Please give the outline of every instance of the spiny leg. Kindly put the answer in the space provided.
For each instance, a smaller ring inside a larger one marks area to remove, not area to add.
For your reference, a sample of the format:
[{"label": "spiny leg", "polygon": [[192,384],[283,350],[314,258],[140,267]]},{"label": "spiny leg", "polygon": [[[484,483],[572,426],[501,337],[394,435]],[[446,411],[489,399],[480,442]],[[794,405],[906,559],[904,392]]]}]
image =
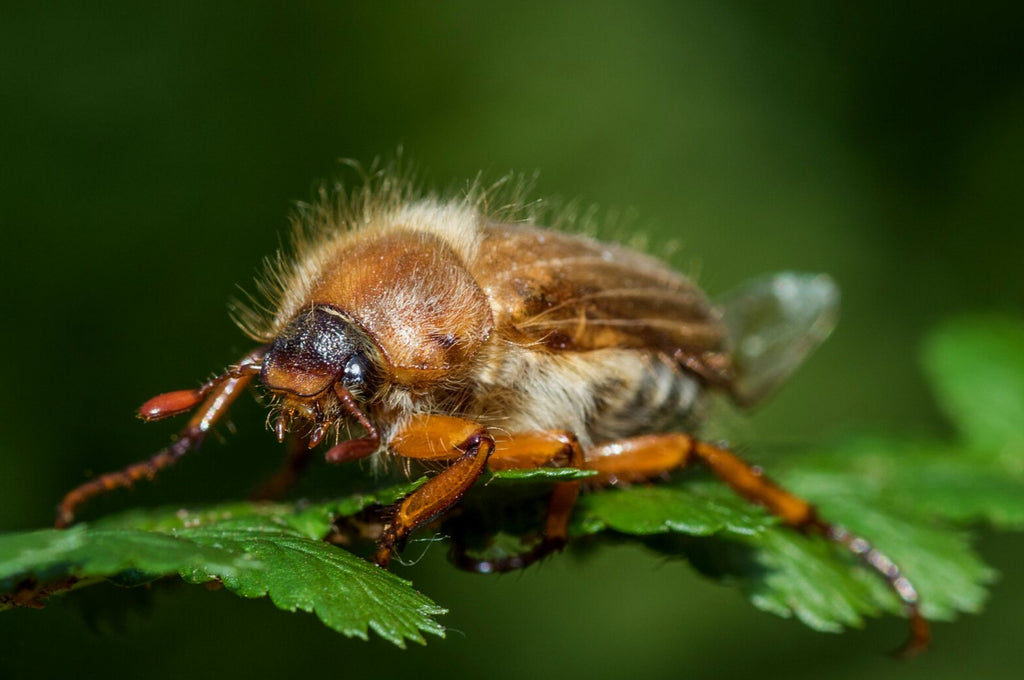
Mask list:
[{"label": "spiny leg", "polygon": [[921,612],[919,595],[915,587],[893,560],[873,546],[867,539],[851,532],[841,525],[833,524],[817,519],[812,525],[824,534],[829,540],[841,544],[854,554],[866,565],[881,575],[904,604],[911,626],[910,636],[896,652],[897,657],[910,658],[927,650],[931,640],[930,624]]},{"label": "spiny leg", "polygon": [[325,453],[325,459],[331,464],[340,464],[364,458],[375,452],[380,448],[381,440],[377,429],[359,407],[351,393],[339,384],[335,384],[334,389],[342,406],[349,415],[364,428],[365,434],[361,437],[347,440],[337,444]]},{"label": "spiny leg", "polygon": [[393,550],[418,526],[444,511],[460,500],[481,474],[494,448],[494,440],[483,427],[474,422],[454,417],[437,415],[418,415],[410,419],[391,440],[390,447],[397,454],[411,459],[452,461],[448,467],[397,504],[378,544],[376,563],[384,568],[389,563]]},{"label": "spiny leg", "polygon": [[[550,497],[544,528],[540,543],[524,553],[493,560],[480,560],[469,557],[462,546],[456,545],[453,550],[453,559],[459,567],[481,573],[503,572],[523,568],[565,547],[568,536],[568,527],[573,507],[579,492],[579,481],[556,483]],[[583,451],[574,434],[567,431],[558,430],[554,431],[538,431],[514,434],[509,438],[498,440],[487,466],[494,470],[537,468],[563,462],[571,467],[581,468],[585,465]]]},{"label": "spiny leg", "polygon": [[140,408],[140,417],[150,422],[188,411],[205,398],[203,405],[191,419],[174,442],[147,460],[133,464],[119,471],[104,474],[77,487],[65,495],[59,505],[55,527],[64,528],[71,524],[79,507],[91,498],[121,487],[129,487],[141,479],[153,479],[158,472],[174,463],[187,452],[198,447],[211,427],[219,420],[259,371],[266,348],[261,346],[242,359],[239,363],[197,389],[167,393],[150,399]]},{"label": "spiny leg", "polygon": [[746,499],[764,506],[790,526],[803,531],[817,531],[851,551],[869,567],[881,575],[904,604],[911,624],[911,636],[902,649],[902,655],[909,656],[925,650],[930,642],[929,624],[921,613],[919,596],[915,588],[892,560],[872,546],[867,540],[850,532],[842,526],[829,523],[818,516],[813,505],[779,486],[765,476],[759,468],[750,465],[731,452],[684,434],[669,433],[636,437],[595,447],[587,452],[586,468],[598,471],[597,482],[606,484],[618,481],[640,481],[686,465],[694,457]]}]

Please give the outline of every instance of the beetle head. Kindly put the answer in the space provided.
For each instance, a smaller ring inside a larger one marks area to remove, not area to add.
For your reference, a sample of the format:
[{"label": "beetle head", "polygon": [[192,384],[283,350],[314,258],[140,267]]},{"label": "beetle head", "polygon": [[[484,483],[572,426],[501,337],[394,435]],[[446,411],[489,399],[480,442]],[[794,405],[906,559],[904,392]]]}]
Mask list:
[{"label": "beetle head", "polygon": [[283,411],[289,415],[297,414],[319,423],[336,420],[340,414],[336,394],[340,387],[361,402],[371,394],[374,374],[372,355],[376,353],[374,344],[352,319],[336,308],[326,305],[314,305],[296,316],[273,341],[262,362],[261,381],[271,391],[282,398]]}]

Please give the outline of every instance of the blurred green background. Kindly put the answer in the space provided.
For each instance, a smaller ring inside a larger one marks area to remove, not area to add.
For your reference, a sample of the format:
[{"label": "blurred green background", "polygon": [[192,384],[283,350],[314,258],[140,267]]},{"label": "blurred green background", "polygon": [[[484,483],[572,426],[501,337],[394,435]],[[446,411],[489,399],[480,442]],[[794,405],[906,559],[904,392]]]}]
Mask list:
[{"label": "blurred green background", "polygon": [[[940,319],[977,309],[1022,313],[1024,237],[1024,48],[1021,5],[977,2],[942,11],[929,3],[512,3],[7,3],[0,12],[0,226],[2,233],[0,531],[47,525],[58,497],[92,473],[120,467],[161,447],[176,425],[141,426],[131,411],[155,392],[190,386],[241,355],[248,343],[227,318],[225,303],[276,247],[293,201],[310,197],[317,181],[339,174],[339,157],[369,161],[402,145],[431,185],[449,187],[475,175],[540,170],[536,196],[555,195],[638,216],[631,224],[654,244],[679,240],[674,262],[719,294],[756,273],[789,269],[831,272],[844,291],[843,319],[836,334],[779,395],[742,425],[743,439],[776,449],[867,431],[946,436],[917,365],[921,336]],[[437,547],[400,573],[448,608],[449,639],[401,652],[382,642],[345,640],[306,616],[196,587],[161,586],[130,608],[138,594],[103,586],[56,601],[44,610],[0,614],[0,677],[45,677],[97,669],[112,677],[259,677],[312,675],[523,678],[577,672],[593,678],[730,677],[1018,677],[1016,628],[1024,601],[1024,538],[984,535],[978,547],[1004,574],[984,615],[937,627],[934,652],[905,666],[882,655],[903,636],[903,622],[888,619],[846,636],[824,635],[754,610],[739,594],[632,547],[606,548],[581,560],[569,553],[518,575],[485,578],[455,571]],[[256,404],[243,403],[233,418],[239,432],[206,448],[151,484],[95,502],[92,515],[137,505],[240,497],[281,460]],[[339,471],[318,466],[308,488],[328,488]],[[94,605],[112,603],[125,620],[94,619]]]}]

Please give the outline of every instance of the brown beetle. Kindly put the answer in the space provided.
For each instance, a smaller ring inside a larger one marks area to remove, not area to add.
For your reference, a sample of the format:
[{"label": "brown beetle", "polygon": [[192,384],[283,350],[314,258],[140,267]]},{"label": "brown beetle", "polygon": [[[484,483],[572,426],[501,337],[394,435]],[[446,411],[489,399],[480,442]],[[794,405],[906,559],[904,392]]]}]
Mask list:
[{"label": "brown beetle", "polygon": [[[377,546],[376,562],[383,567],[414,529],[455,505],[485,470],[563,465],[595,471],[597,483],[637,482],[699,460],[743,497],[764,506],[794,528],[821,532],[852,549],[885,578],[907,607],[912,620],[911,650],[924,648],[929,640],[928,623],[920,616],[917,592],[896,566],[864,540],[819,518],[811,504],[783,489],[729,451],[692,437],[708,392],[718,390],[749,404],[781,382],[832,329],[838,295],[828,277],[784,273],[753,283],[716,308],[692,282],[658,260],[626,248],[488,213],[489,192],[474,190],[461,199],[417,198],[408,183],[384,172],[353,193],[323,191],[320,201],[301,212],[294,259],[279,258],[263,286],[272,302],[269,314],[243,309],[239,323],[260,345],[235,365],[197,389],[162,394],[142,405],[141,417],[152,421],[200,407],[175,442],[150,459],[99,477],[69,492],[59,506],[58,526],[67,526],[82,503],[98,494],[151,477],[200,443],[244,388],[256,378],[274,397],[270,421],[279,440],[294,431],[314,448],[330,437],[326,460],[336,463],[389,456],[443,463],[443,469],[394,507]],[[564,546],[579,482],[561,482],[553,489],[541,543],[528,554],[480,566],[492,571],[520,567]],[[361,437],[343,438],[353,424],[362,428]]]}]

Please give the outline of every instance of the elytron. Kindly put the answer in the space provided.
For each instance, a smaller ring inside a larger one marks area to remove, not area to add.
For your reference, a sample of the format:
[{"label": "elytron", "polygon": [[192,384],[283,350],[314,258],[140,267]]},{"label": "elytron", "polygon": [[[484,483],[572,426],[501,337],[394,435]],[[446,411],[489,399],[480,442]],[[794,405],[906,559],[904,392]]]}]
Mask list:
[{"label": "elytron", "polygon": [[[149,478],[198,446],[251,382],[271,397],[269,424],[280,442],[292,435],[308,450],[323,445],[327,462],[343,463],[369,457],[377,465],[393,459],[434,462],[441,470],[391,509],[377,545],[376,563],[384,567],[414,529],[455,506],[485,470],[565,466],[594,471],[597,484],[640,483],[695,461],[704,465],[742,496],[762,505],[794,529],[821,533],[854,551],[886,580],[905,605],[912,622],[911,649],[925,648],[930,636],[913,586],[893,563],[864,540],[819,517],[811,504],[783,489],[729,451],[695,437],[709,394],[718,392],[750,405],[785,379],[831,329],[837,305],[836,287],[825,276],[781,274],[755,281],[715,306],[692,281],[657,259],[622,246],[540,226],[514,208],[494,209],[494,191],[477,187],[456,198],[417,195],[411,182],[381,171],[354,190],[322,190],[318,200],[298,211],[292,254],[274,259],[260,285],[268,304],[240,309],[235,316],[257,347],[200,388],[161,394],[142,405],[140,416],[150,421],[196,410],[176,440],[148,460],[99,476],[68,493],[59,505],[57,526],[68,526],[82,503],[99,494]],[[557,482],[552,491],[540,541],[529,553],[485,564],[486,571],[518,568],[563,547],[580,482]]]}]

